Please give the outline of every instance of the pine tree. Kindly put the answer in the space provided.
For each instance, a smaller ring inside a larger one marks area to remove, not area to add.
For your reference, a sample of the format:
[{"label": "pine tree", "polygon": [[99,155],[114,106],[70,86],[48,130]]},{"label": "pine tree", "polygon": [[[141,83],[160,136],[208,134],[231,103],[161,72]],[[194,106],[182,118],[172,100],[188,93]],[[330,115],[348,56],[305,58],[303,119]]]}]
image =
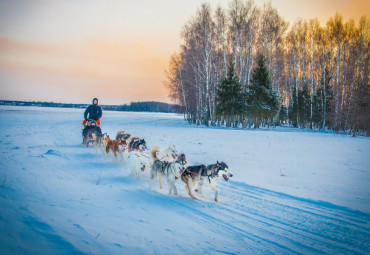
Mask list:
[{"label": "pine tree", "polygon": [[238,81],[235,71],[234,63],[230,62],[228,69],[227,76],[223,79],[221,81],[217,88],[216,105],[216,117],[219,119],[224,118],[222,119],[226,120],[227,126],[231,126],[232,123],[235,127],[238,121],[246,114],[245,94],[241,85]]},{"label": "pine tree", "polygon": [[309,92],[308,87],[307,85],[304,85],[302,91],[301,89],[298,93],[298,107],[299,121],[301,126],[307,126],[307,122],[308,124],[310,121],[310,96]]},{"label": "pine tree", "polygon": [[293,91],[293,95],[289,109],[289,119],[295,128],[296,127],[304,126],[311,121],[310,116],[310,96],[307,85],[305,85],[302,89],[298,91],[298,98],[296,95],[296,90],[294,87]]},{"label": "pine tree", "polygon": [[277,94],[273,88],[269,77],[269,73],[265,63],[265,58],[262,53],[259,57],[257,65],[254,69],[252,73],[251,79],[249,88],[247,93],[248,115],[255,120],[255,128],[259,127],[261,121],[268,121],[273,119],[278,113],[280,109],[280,102]]},{"label": "pine tree", "polygon": [[285,106],[281,106],[281,108],[279,112],[278,121],[278,125],[280,125],[286,123],[288,120],[288,108]]}]

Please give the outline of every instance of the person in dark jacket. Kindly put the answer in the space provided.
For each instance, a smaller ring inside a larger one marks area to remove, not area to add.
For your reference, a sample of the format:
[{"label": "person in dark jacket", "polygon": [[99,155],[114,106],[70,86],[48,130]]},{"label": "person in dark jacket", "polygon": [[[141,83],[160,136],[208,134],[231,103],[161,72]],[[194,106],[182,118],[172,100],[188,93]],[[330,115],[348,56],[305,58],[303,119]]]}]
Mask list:
[{"label": "person in dark jacket", "polygon": [[[83,130],[82,134],[84,139],[83,138],[83,143],[85,143],[85,138],[89,129],[95,129],[101,136],[100,120],[99,120],[102,116],[102,109],[98,104],[98,99],[96,98],[95,97],[92,101],[93,104],[88,106],[85,111],[84,114],[84,119],[83,124],[85,127]],[[97,126],[89,126],[84,124],[86,124],[88,119],[93,120],[95,120],[97,124]]]},{"label": "person in dark jacket", "polygon": [[85,111],[84,114],[84,118],[85,120],[89,119],[98,120],[102,117],[102,109],[98,104],[98,99],[96,98],[94,98],[92,102],[93,102],[93,104],[88,106]]}]

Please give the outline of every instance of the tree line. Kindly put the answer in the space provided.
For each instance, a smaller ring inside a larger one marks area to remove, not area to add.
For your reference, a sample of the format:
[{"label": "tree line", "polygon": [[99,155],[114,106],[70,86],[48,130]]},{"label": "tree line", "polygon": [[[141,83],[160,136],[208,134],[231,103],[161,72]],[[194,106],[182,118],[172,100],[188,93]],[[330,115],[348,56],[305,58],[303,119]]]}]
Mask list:
[{"label": "tree line", "polygon": [[184,111],[183,107],[179,105],[170,104],[159,102],[149,101],[147,101],[142,102],[131,102],[130,104],[126,104],[118,106],[117,109],[119,111],[126,111],[145,112],[155,112],[176,113],[183,113]]},{"label": "tree line", "polygon": [[[184,26],[181,32],[183,42],[178,52],[171,56],[166,74],[166,84],[169,89],[171,99],[184,107],[186,119],[191,123],[210,125],[219,125],[249,127],[257,127],[271,125],[289,125],[304,128],[330,129],[354,134],[360,132],[370,136],[369,80],[370,76],[369,62],[370,58],[370,20],[362,16],[358,23],[351,19],[347,22],[343,22],[343,17],[338,13],[327,21],[326,25],[322,26],[317,19],[306,20],[298,19],[291,27],[269,3],[260,8],[251,0],[232,0],[227,9],[219,7],[213,11],[209,4],[204,3]],[[225,98],[219,96],[226,79],[235,79],[240,89],[238,98],[242,100],[241,111],[228,112],[219,110]],[[265,104],[263,97],[253,99],[256,87],[262,81],[257,81],[255,72],[258,68],[261,75],[266,71],[269,78],[263,82],[269,82],[263,90],[269,90],[269,95],[278,99],[277,110]],[[227,78],[232,65],[234,76]],[[271,112],[265,115],[263,107]],[[262,60],[266,70],[262,71]]]},{"label": "tree line", "polygon": [[[145,112],[153,112],[176,113],[183,113],[184,111],[183,106],[159,102],[149,101],[142,102],[131,102],[130,104],[116,105],[101,105],[103,110],[114,111],[124,111]],[[70,108],[84,108],[88,107],[88,104],[83,104],[61,103],[48,102],[30,101],[18,101],[4,100],[0,100],[0,105],[19,106],[28,106],[47,107]]]}]

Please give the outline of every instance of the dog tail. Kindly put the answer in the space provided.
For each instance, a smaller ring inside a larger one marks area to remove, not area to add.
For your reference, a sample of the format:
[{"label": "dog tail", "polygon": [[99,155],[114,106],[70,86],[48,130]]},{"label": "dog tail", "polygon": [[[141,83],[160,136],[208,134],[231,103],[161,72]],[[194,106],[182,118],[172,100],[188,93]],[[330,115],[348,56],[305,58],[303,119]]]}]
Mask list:
[{"label": "dog tail", "polygon": [[150,149],[150,154],[151,162],[154,163],[156,159],[157,161],[158,157],[157,159],[157,153],[160,152],[160,147],[158,146],[153,146],[151,150]]}]

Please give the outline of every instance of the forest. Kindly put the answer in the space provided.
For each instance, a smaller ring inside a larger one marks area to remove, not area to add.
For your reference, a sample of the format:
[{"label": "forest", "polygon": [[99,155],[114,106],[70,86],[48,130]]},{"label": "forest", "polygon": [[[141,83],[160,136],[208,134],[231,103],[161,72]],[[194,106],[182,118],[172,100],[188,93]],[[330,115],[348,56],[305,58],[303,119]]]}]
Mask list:
[{"label": "forest", "polygon": [[[181,33],[182,42],[178,50],[170,58],[165,82],[173,102],[184,106],[186,120],[199,125],[224,126],[247,128],[257,128],[265,126],[279,125],[335,131],[350,134],[370,135],[369,81],[370,77],[369,65],[370,49],[369,19],[364,15],[357,21],[350,19],[345,22],[341,14],[337,13],[324,24],[320,24],[317,17],[309,20],[297,19],[292,25],[287,22],[270,3],[266,3],[260,8],[251,0],[232,0],[227,8],[218,7],[214,10],[209,3],[202,4],[195,14],[183,27]],[[256,96],[258,91],[263,91],[271,97]],[[227,89],[227,83],[235,85]]]}]

